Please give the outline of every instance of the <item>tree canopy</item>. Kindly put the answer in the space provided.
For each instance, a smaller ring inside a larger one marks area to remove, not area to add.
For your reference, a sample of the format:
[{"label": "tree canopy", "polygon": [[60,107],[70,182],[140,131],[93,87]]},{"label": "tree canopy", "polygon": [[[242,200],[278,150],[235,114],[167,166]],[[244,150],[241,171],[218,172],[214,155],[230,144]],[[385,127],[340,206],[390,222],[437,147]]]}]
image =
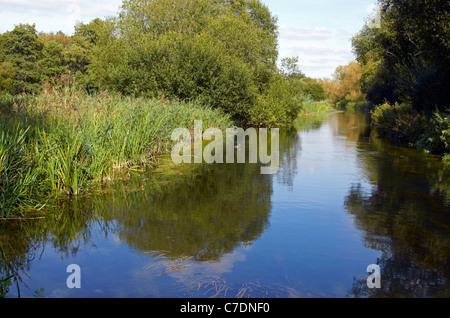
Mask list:
[{"label": "tree canopy", "polygon": [[266,126],[288,123],[298,116],[305,95],[309,95],[315,100],[321,100],[325,97],[323,89],[315,80],[305,78],[298,65],[298,58],[285,58],[282,62],[282,69],[278,69],[278,32],[277,19],[260,0],[153,0],[125,0],[117,16],[103,19],[95,19],[88,23],[78,23],[72,36],[61,33],[37,33],[35,25],[18,24],[13,30],[0,35],[0,91],[14,94],[38,92],[46,81],[52,85],[69,84],[75,82],[83,85],[89,91],[106,90],[119,92],[125,95],[175,99],[190,101],[194,100],[213,108],[218,108],[231,115],[235,122],[255,126]]},{"label": "tree canopy", "polygon": [[367,96],[368,100],[376,104],[382,104],[386,99],[389,103],[404,102],[412,104],[415,109],[429,111],[438,108],[444,108],[450,106],[450,92],[448,88],[450,81],[450,3],[445,0],[379,0],[381,18],[379,27],[371,27],[367,25],[352,39],[355,54],[362,67],[362,87]]}]

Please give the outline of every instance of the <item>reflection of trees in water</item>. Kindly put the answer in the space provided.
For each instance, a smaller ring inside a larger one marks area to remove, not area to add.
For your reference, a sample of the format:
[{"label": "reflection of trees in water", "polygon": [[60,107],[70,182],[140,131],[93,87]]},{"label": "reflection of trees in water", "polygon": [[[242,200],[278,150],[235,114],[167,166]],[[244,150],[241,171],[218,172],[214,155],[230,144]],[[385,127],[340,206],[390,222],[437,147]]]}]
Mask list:
[{"label": "reflection of trees in water", "polygon": [[450,297],[450,290],[447,279],[437,272],[425,267],[415,265],[410,263],[411,255],[407,254],[395,253],[397,254],[385,255],[379,260],[378,264],[381,269],[381,289],[370,289],[367,287],[366,278],[359,279],[354,281],[351,291],[351,295],[355,297],[363,297],[392,298],[396,297],[417,298],[440,297]]},{"label": "reflection of trees in water", "polygon": [[73,202],[65,202],[60,205],[53,212],[51,208],[40,216],[45,218],[17,220],[8,220],[4,230],[0,235],[0,249],[3,255],[0,266],[0,281],[4,278],[12,275],[14,280],[23,284],[23,277],[26,276],[31,267],[32,262],[40,257],[48,243],[56,250],[61,257],[75,255],[80,247],[90,243],[93,215],[92,210],[80,209],[75,201]]},{"label": "reflection of trees in water", "polygon": [[81,247],[88,245],[95,246],[93,231],[102,231],[106,236],[113,233],[132,247],[141,251],[163,251],[165,257],[191,256],[196,260],[215,260],[239,246],[249,244],[258,238],[268,226],[268,220],[272,187],[270,175],[260,175],[260,165],[237,165],[204,166],[185,172],[175,169],[167,173],[155,174],[150,173],[143,178],[137,177],[116,185],[111,193],[95,196],[90,199],[81,199],[62,203],[55,213],[46,213],[46,219],[32,222],[10,222],[0,237],[0,245],[6,257],[2,263],[2,278],[13,274],[19,279],[29,271],[32,263],[49,243],[61,257],[75,255]]},{"label": "reflection of trees in water", "polygon": [[302,117],[298,118],[293,124],[280,129],[280,168],[278,172],[275,176],[277,182],[287,185],[288,189],[292,191],[293,185],[293,181],[297,173],[299,157],[301,156],[302,145],[301,136],[301,131],[314,130],[318,130],[329,116],[329,114],[325,114],[323,115],[318,115]]},{"label": "reflection of trees in water", "polygon": [[370,128],[369,119],[367,115],[359,112],[353,113],[345,112],[347,113],[342,113],[338,116],[332,118],[336,120],[336,124],[332,126],[335,127],[335,134],[341,136],[345,136],[347,141],[356,143],[361,141],[365,141],[370,134]]},{"label": "reflection of trees in water", "polygon": [[[6,275],[13,273],[20,277],[28,272],[33,261],[39,257],[45,246],[52,246],[61,258],[76,255],[79,249],[88,246],[95,247],[94,234],[100,230],[106,237],[112,233],[135,249],[145,252],[153,251],[162,252],[166,258],[192,257],[197,261],[214,260],[242,245],[250,244],[260,236],[268,226],[271,207],[272,183],[272,175],[262,175],[259,164],[222,164],[197,166],[192,165],[173,167],[164,172],[164,168],[160,168],[158,173],[149,173],[120,182],[103,194],[61,202],[54,210],[46,212],[44,220],[25,222],[11,222],[0,236],[0,245],[7,256],[5,260]],[[278,177],[280,181],[290,186],[297,169],[297,161],[301,148],[299,130],[319,128],[324,117],[319,117],[283,130],[280,136],[280,154],[281,168]]]},{"label": "reflection of trees in water", "polygon": [[358,157],[361,169],[365,172],[373,186],[371,190],[366,189],[360,184],[353,184],[345,201],[346,210],[354,216],[357,227],[364,231],[364,239],[368,247],[382,251],[382,257],[377,261],[381,268],[382,286],[381,290],[369,290],[366,285],[366,278],[355,281],[351,293],[356,296],[381,297],[448,297],[450,293],[449,279],[450,275],[450,206],[447,198],[448,194],[443,180],[450,179],[449,171],[444,168],[439,161],[413,150],[390,145],[378,139],[372,134],[370,143],[358,143]]},{"label": "reflection of trees in water", "polygon": [[193,256],[196,260],[213,260],[243,244],[248,244],[257,239],[268,225],[268,218],[270,210],[271,184],[271,176],[261,175],[259,165],[227,164],[220,165],[205,167],[202,173],[193,178],[188,178],[183,182],[165,186],[158,194],[145,196],[140,193],[132,193],[122,197],[114,196],[114,201],[98,200],[96,207],[97,214],[106,220],[115,220],[120,226],[119,237],[133,247],[142,251],[165,251],[167,255],[174,257],[185,255]]},{"label": "reflection of trees in water", "polygon": [[289,189],[292,189],[293,183],[294,178],[297,173],[297,166],[298,158],[301,153],[301,142],[299,133],[297,129],[293,126],[288,127],[280,129],[280,168],[276,176],[276,180],[281,183],[287,185]]}]

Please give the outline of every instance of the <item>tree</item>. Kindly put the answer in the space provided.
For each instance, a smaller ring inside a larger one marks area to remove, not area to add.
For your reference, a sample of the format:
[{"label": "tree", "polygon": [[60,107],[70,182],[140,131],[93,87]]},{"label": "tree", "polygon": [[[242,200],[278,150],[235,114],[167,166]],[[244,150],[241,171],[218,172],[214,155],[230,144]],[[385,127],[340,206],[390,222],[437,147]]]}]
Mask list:
[{"label": "tree", "polygon": [[13,66],[16,71],[16,74],[13,85],[16,92],[34,92],[40,87],[42,70],[37,62],[41,59],[44,46],[43,41],[38,37],[35,25],[20,24],[13,29],[12,31],[6,32],[0,37],[0,55],[4,60],[0,62],[8,61]]},{"label": "tree", "polygon": [[347,65],[337,67],[333,75],[331,80],[326,80],[322,81],[322,84],[326,93],[327,98],[334,103],[360,102],[364,101],[365,97],[361,90],[361,66],[356,62],[352,61]]},{"label": "tree", "polygon": [[99,32],[105,41],[97,41],[89,71],[101,87],[116,90],[126,94],[135,94],[153,96],[161,93],[170,98],[177,98],[189,100],[195,99],[214,107],[218,107],[233,115],[236,121],[247,121],[251,115],[257,112],[259,95],[264,93],[272,82],[272,78],[277,72],[276,61],[278,56],[277,47],[277,30],[276,21],[266,6],[255,0],[244,1],[206,0],[173,0],[161,1],[128,0],[124,2],[119,16]]},{"label": "tree", "polygon": [[13,66],[10,62],[5,61],[5,62],[0,63],[0,94],[7,93],[15,94],[13,93],[15,92],[14,85],[14,81],[16,74],[16,72]]},{"label": "tree", "polygon": [[363,68],[362,73],[362,87],[369,101],[379,105],[386,100],[392,104],[396,102],[404,102],[412,104],[417,110],[431,111],[437,107],[444,108],[450,104],[450,93],[447,86],[450,81],[450,5],[449,1],[437,0],[424,1],[418,0],[379,0],[381,16],[380,28],[372,28],[365,26],[352,40],[355,53]]},{"label": "tree", "polygon": [[297,57],[286,57],[281,60],[281,66],[280,70],[282,75],[288,78],[296,78],[300,79],[306,77],[304,73],[300,70],[299,65],[299,58]]},{"label": "tree", "polygon": [[317,79],[306,77],[301,79],[302,82],[306,84],[304,88],[303,89],[304,93],[310,95],[311,98],[315,101],[322,101],[326,99],[327,99],[326,93],[324,88],[321,82]]}]

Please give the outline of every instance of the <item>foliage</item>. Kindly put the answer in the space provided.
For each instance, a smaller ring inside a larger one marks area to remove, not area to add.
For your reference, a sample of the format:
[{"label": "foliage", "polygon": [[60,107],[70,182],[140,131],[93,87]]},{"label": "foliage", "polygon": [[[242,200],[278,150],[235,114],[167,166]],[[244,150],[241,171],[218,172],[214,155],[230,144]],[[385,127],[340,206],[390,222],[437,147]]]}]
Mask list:
[{"label": "foliage", "polygon": [[35,201],[37,173],[33,171],[31,158],[27,152],[27,136],[28,130],[15,122],[2,119],[0,123],[0,217],[4,218],[10,215],[16,215],[23,209],[35,205]]},{"label": "foliage", "polygon": [[1,63],[0,64],[0,94],[9,93],[14,93],[14,81],[16,74],[16,72],[13,66],[10,62],[5,61]]},{"label": "foliage", "polygon": [[283,76],[290,78],[296,78],[301,79],[307,77],[303,74],[298,65],[299,61],[299,57],[287,57],[282,59],[281,60],[281,64],[280,71]]},{"label": "foliage", "polygon": [[355,103],[363,102],[365,100],[365,96],[361,90],[361,66],[356,62],[352,61],[347,65],[337,67],[332,79],[325,79],[321,81],[326,97],[334,104],[342,104],[344,105],[350,102]]},{"label": "foliage", "polygon": [[249,125],[263,126],[288,123],[297,117],[302,108],[302,105],[305,97],[303,91],[304,84],[298,79],[285,78],[285,77],[281,75],[273,76],[273,77],[266,91],[262,95],[258,96],[258,100],[255,107],[251,108],[249,111],[250,118]]},{"label": "foliage", "polygon": [[314,101],[323,101],[327,99],[326,93],[321,81],[316,79],[306,77],[301,80],[301,81],[306,84],[304,88],[302,88],[303,93],[310,96]]},{"label": "foliage", "polygon": [[450,154],[450,112],[442,113],[436,111],[433,116],[429,120],[426,132],[419,139],[417,143],[417,147],[422,150],[428,152],[440,154]]},{"label": "foliage", "polygon": [[397,104],[391,105],[387,103],[376,107],[372,115],[373,124],[380,135],[389,137],[393,141],[406,144],[415,142],[424,132],[424,125],[426,122],[424,117],[422,116],[409,105],[401,105]]},{"label": "foliage", "polygon": [[419,0],[379,0],[381,18],[379,27],[370,27],[366,25],[352,40],[354,51],[362,67],[361,78],[362,89],[370,103],[381,106],[377,107],[373,115],[374,124],[381,133],[392,140],[407,143],[427,152],[442,154],[449,153],[448,132],[449,124],[447,119],[450,105],[450,94],[448,88],[450,81],[450,5],[449,1],[433,0],[424,2]]},{"label": "foliage", "polygon": [[372,115],[373,124],[379,134],[388,138],[392,141],[403,144],[408,144],[413,145],[419,149],[429,153],[441,154],[450,153],[450,113],[436,111],[430,118],[420,113],[409,104],[397,104],[392,105],[386,103],[375,108]]},{"label": "foliage", "polygon": [[306,95],[302,104],[302,109],[300,113],[300,116],[305,116],[316,115],[331,112],[333,109],[333,105],[329,102],[328,101],[320,102],[315,101],[308,95]]},{"label": "foliage", "polygon": [[28,93],[35,93],[44,88],[44,83],[49,82],[56,84],[71,84],[75,75],[79,83],[83,83],[88,87],[92,83],[87,75],[87,66],[89,65],[93,44],[88,40],[88,36],[77,32],[71,37],[60,32],[56,33],[37,33],[35,25],[20,24],[12,30],[1,35],[0,40],[0,92],[5,92],[13,94]]},{"label": "foliage", "polygon": [[[258,0],[233,1],[181,0],[158,1],[128,0],[123,2],[122,8],[118,16],[102,20],[97,18],[86,24],[79,22],[72,37],[61,33],[37,33],[35,26],[22,24],[0,36],[0,91],[12,93],[36,93],[52,85],[71,85],[75,81],[92,93],[104,90],[118,92],[124,95],[156,98],[162,94],[168,98],[186,101],[195,101],[213,108],[219,108],[232,116],[233,120],[244,125],[270,125],[288,123],[295,119],[301,106],[298,102],[298,97],[279,94],[308,94],[316,100],[324,99],[322,88],[311,79],[305,79],[298,65],[298,58],[284,58],[281,71],[277,67],[276,62],[278,57],[277,44],[278,29],[276,19],[265,5]],[[302,79],[302,83],[293,84],[292,79]],[[286,80],[281,80],[280,74],[285,75]],[[269,106],[265,96],[272,102]]]},{"label": "foliage", "polygon": [[146,166],[154,163],[157,155],[169,150],[171,143],[171,132],[177,127],[190,127],[195,120],[203,120],[205,128],[213,126],[222,129],[231,126],[229,116],[196,103],[170,101],[162,97],[155,99],[124,97],[119,94],[101,92],[90,96],[83,90],[74,85],[61,88],[54,87],[34,96],[25,95],[13,96],[3,96],[2,101],[2,121],[0,125],[0,149],[1,169],[0,180],[1,218],[7,214],[18,215],[25,208],[36,205],[36,200],[62,194],[77,195],[85,193],[101,183],[109,183],[139,166]]},{"label": "foliage", "polygon": [[[211,1],[201,0],[189,1],[177,0],[148,2],[137,0],[124,1],[121,13],[104,28],[100,32],[103,41],[99,41],[94,49],[92,63],[89,68],[92,75],[102,89],[116,90],[128,95],[156,96],[159,92],[170,98],[179,98],[183,100],[197,100],[214,108],[220,108],[231,114],[234,120],[247,124],[261,124],[283,122],[294,119],[283,117],[285,104],[271,104],[269,108],[261,104],[261,96],[267,96],[271,90],[280,92],[276,63],[277,55],[277,31],[276,20],[260,1]],[[268,112],[262,120],[256,115],[265,108]],[[287,112],[293,113],[297,105]],[[279,98],[274,96],[275,101],[288,97]]]},{"label": "foliage", "polygon": [[[0,38],[0,56],[2,59],[0,62],[9,62],[16,71],[15,77],[8,76],[14,79],[13,84],[15,92],[25,92],[27,93],[36,91],[39,87],[42,71],[38,63],[41,58],[44,45],[42,40],[38,38],[36,29],[34,25],[24,25],[22,24],[15,27],[13,31],[5,32]],[[1,68],[6,68],[3,63]],[[7,73],[12,74],[10,70]]]},{"label": "foliage", "polygon": [[358,61],[362,66],[362,87],[369,101],[375,104],[381,104],[386,100],[390,103],[410,103],[415,109],[433,112],[437,106],[441,111],[450,105],[450,94],[447,86],[450,81],[450,2],[441,0],[424,1],[416,0],[379,0],[381,11],[380,28],[372,28],[366,25],[352,40],[355,53]]}]

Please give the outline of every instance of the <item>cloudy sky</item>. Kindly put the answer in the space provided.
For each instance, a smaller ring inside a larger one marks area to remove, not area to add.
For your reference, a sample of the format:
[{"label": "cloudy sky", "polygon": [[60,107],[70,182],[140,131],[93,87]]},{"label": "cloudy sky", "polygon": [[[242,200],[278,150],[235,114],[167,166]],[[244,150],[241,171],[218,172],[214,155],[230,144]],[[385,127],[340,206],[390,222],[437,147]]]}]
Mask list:
[{"label": "cloudy sky", "polygon": [[[361,29],[367,16],[372,13],[375,0],[262,0],[274,15],[278,17],[279,33],[279,49],[280,57],[299,57],[301,70],[308,76],[317,78],[330,77],[337,66],[347,64],[354,59],[351,48],[350,38]],[[115,15],[123,0],[0,0],[0,33],[13,29],[18,23],[35,23],[37,30],[47,32],[60,30],[67,34],[71,34],[76,21],[88,22],[97,17],[102,18]]]}]

